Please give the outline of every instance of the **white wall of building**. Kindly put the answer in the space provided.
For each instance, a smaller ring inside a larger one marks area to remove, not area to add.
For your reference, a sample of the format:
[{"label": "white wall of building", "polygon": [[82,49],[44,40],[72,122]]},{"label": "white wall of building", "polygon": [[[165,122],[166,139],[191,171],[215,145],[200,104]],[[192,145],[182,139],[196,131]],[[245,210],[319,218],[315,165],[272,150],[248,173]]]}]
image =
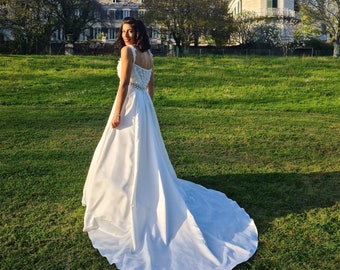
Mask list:
[{"label": "white wall of building", "polygon": [[292,10],[293,12],[294,8],[294,0],[232,0],[230,4],[231,12],[236,15],[237,14],[241,13],[243,11],[249,11],[254,12],[259,16],[266,16],[268,13],[268,9],[270,9],[274,8],[282,11],[285,9]]},{"label": "white wall of building", "polygon": [[143,3],[143,0],[98,0],[96,1],[102,4],[107,5],[121,3],[132,3],[130,2],[141,4]]}]

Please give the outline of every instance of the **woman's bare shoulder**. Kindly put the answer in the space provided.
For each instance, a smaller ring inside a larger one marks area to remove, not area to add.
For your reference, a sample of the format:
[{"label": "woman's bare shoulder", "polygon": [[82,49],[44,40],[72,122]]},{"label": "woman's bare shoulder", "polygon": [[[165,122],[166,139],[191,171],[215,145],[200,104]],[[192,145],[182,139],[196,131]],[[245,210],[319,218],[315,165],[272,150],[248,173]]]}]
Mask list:
[{"label": "woman's bare shoulder", "polygon": [[121,58],[127,58],[131,59],[130,58],[132,59],[132,53],[131,48],[128,47],[130,46],[125,46],[123,47],[122,47],[120,52],[121,56]]}]

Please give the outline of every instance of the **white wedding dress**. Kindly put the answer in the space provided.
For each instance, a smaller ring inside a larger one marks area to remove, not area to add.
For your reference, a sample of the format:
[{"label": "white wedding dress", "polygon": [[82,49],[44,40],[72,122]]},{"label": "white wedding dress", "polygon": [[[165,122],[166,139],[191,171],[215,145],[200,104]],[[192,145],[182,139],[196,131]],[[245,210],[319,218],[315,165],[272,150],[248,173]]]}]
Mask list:
[{"label": "white wedding dress", "polygon": [[[88,232],[93,245],[111,264],[115,264],[118,269],[131,270],[190,270],[231,269],[236,265],[249,259],[257,249],[258,238],[256,226],[248,214],[233,201],[229,199],[222,193],[184,180],[178,179],[166,151],[152,101],[146,89],[152,71],[142,68],[134,63],[128,92],[121,114],[121,122],[117,129],[111,129],[111,120],[114,110],[113,108],[101,139],[95,151],[84,187],[82,203],[86,208],[84,220],[84,231]],[[134,57],[136,56],[135,48],[131,46]],[[120,64],[118,64],[118,75],[120,70]]]}]

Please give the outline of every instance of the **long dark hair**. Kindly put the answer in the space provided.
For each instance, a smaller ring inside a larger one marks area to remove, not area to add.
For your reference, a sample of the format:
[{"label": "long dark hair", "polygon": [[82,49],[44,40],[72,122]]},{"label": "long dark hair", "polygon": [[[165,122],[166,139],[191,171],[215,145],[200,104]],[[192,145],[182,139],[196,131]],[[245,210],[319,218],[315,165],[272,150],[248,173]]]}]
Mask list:
[{"label": "long dark hair", "polygon": [[136,19],[132,17],[127,17],[125,18],[124,18],[118,34],[117,43],[118,48],[120,49],[124,47],[126,45],[122,37],[122,29],[124,24],[128,24],[131,25],[134,31],[134,39],[136,42],[136,46],[139,50],[143,52],[148,50],[149,48],[150,50],[150,43],[149,38],[147,34],[146,28],[142,21]]}]

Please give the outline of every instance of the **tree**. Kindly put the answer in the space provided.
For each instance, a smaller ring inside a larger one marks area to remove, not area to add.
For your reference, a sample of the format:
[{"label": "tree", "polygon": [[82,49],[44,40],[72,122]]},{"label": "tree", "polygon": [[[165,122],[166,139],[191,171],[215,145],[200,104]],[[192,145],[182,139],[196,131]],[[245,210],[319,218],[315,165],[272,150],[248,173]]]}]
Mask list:
[{"label": "tree", "polygon": [[340,0],[301,0],[301,12],[310,18],[310,23],[319,23],[321,28],[322,24],[326,27],[326,31],[331,35],[333,43],[334,48],[333,55],[335,57],[340,57]]},{"label": "tree", "polygon": [[256,17],[256,13],[255,12],[247,11],[243,11],[242,13],[238,14],[236,18],[234,20],[234,30],[232,34],[232,41],[238,44],[243,44],[241,45],[246,46],[252,43],[255,38],[253,30],[258,21]]},{"label": "tree", "polygon": [[164,28],[175,41],[178,47],[185,50],[193,42],[197,45],[200,36],[209,32],[217,37],[217,30],[221,30],[221,25],[223,25],[223,30],[228,22],[225,18],[228,18],[227,9],[228,11],[228,1],[219,0],[215,1],[203,0],[175,0],[171,1],[163,0],[144,0],[144,5],[147,11],[145,15],[145,21],[149,24],[154,23],[159,26]]},{"label": "tree", "polygon": [[16,47],[16,51],[22,53],[36,53],[48,44],[54,31],[62,28],[65,35],[70,35],[72,42],[76,41],[81,33],[90,23],[95,21],[94,14],[100,7],[97,1],[93,0],[6,0],[0,0],[0,25],[2,29],[6,29],[10,34]]},{"label": "tree", "polygon": [[34,0],[30,1],[26,0],[2,0],[0,3],[0,24],[2,29],[7,29],[14,40],[14,49],[21,53],[37,53],[38,49],[40,49],[40,45],[48,42],[53,31],[53,27],[50,19],[52,15],[49,9],[47,9],[43,0]]},{"label": "tree", "polygon": [[304,14],[301,14],[301,19],[300,23],[296,25],[295,32],[295,39],[297,43],[297,44],[302,45],[306,43],[306,41],[315,39],[319,36],[321,35],[322,30],[320,27],[319,23],[316,23],[312,21],[310,17]]},{"label": "tree", "polygon": [[265,44],[270,47],[280,46],[280,31],[277,25],[277,23],[272,20],[265,18],[261,18],[257,16],[255,12],[249,11],[243,11],[242,13],[238,14],[234,21],[234,31],[232,35],[233,41],[244,46],[251,46],[255,44],[259,44],[263,45]]},{"label": "tree", "polygon": [[280,31],[275,23],[265,22],[267,21],[262,21],[255,26],[254,27],[252,31],[253,35],[253,42],[257,44],[264,44],[268,46],[270,48],[277,47],[281,45],[281,40]]},{"label": "tree", "polygon": [[218,0],[214,1],[210,1],[210,7],[208,16],[206,22],[207,26],[206,27],[209,34],[210,32],[212,37],[215,41],[216,46],[219,47],[224,46],[230,38],[230,36],[233,30],[233,18],[229,10],[229,1],[227,2],[223,0]]},{"label": "tree", "polygon": [[64,34],[71,37],[71,42],[78,40],[81,33],[83,31],[92,23],[96,20],[95,16],[95,12],[98,10],[99,6],[98,2],[94,0],[57,0],[59,1],[51,0],[45,0],[47,5],[52,11],[54,15],[55,21],[55,25],[57,28],[63,29]]}]

